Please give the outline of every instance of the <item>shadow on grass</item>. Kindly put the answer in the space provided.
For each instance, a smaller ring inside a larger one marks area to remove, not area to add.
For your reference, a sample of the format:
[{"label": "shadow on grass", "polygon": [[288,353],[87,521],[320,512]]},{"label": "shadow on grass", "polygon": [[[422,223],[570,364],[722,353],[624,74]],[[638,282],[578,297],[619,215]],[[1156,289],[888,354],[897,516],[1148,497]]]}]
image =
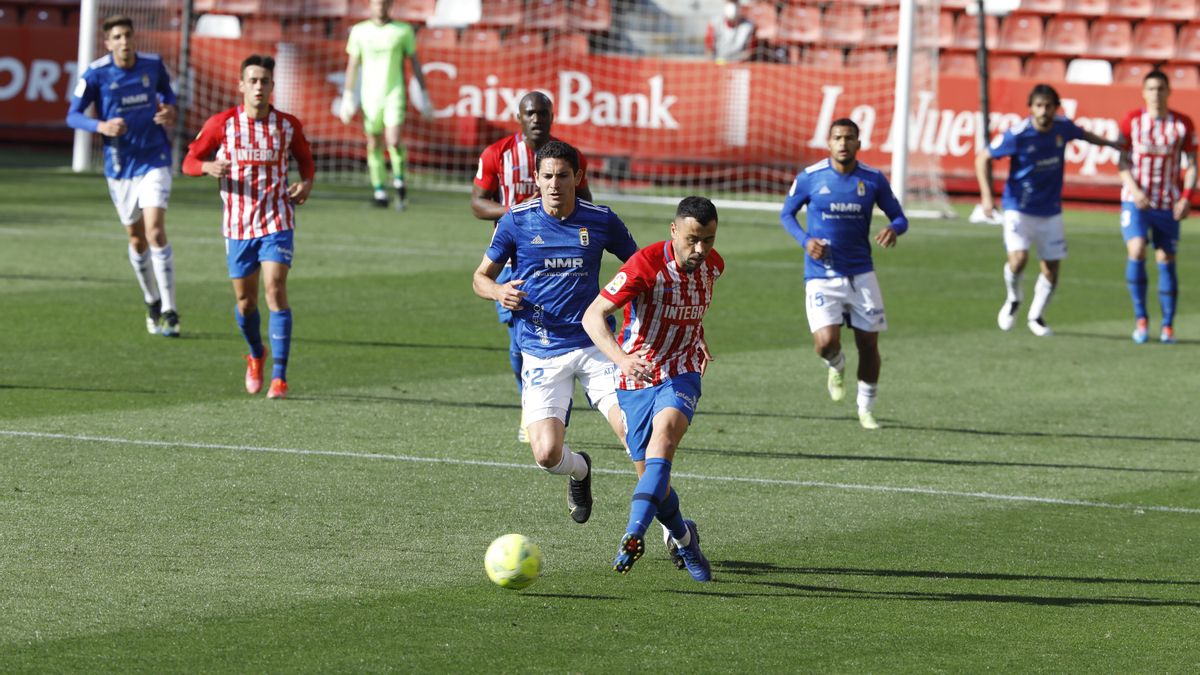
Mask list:
[{"label": "shadow on grass", "polygon": [[956,572],[932,570],[908,570],[841,567],[805,567],[777,566],[771,563],[752,561],[725,560],[712,562],[714,567],[724,573],[751,577],[773,574],[810,574],[900,578],[961,579],[993,581],[1048,581],[1093,584],[1121,584],[1187,586],[1200,586],[1200,580],[1186,580],[1068,576],[975,572]]},{"label": "shadow on grass", "polygon": [[520,403],[504,403],[461,401],[448,401],[397,396],[361,394],[344,394],[330,393],[315,395],[289,395],[288,399],[297,400],[320,401],[353,401],[384,402],[408,405],[418,405],[435,407],[483,409],[520,410]]},{"label": "shadow on grass", "polygon": [[[1119,334],[1107,334],[1067,331],[1056,331],[1054,335],[1058,336],[1091,339],[1125,342],[1132,344],[1129,333]],[[1200,340],[1190,339],[1177,339],[1175,343],[1168,346],[1191,345],[1200,345]],[[1157,339],[1152,338],[1150,343],[1158,343]]]},{"label": "shadow on grass", "polygon": [[521,596],[529,596],[547,598],[558,598],[576,600],[621,600],[622,598],[613,596],[584,594],[556,593],[532,592],[522,592]]},{"label": "shadow on grass", "polygon": [[[507,347],[502,347],[477,345],[418,343],[360,340],[342,340],[318,338],[292,338],[292,344],[310,344],[351,347],[365,347],[395,349],[468,351],[501,352],[508,353]],[[200,340],[235,341],[241,342],[243,339],[232,325],[230,331],[218,333],[204,332],[187,332],[185,336]]]},{"label": "shadow on grass", "polygon": [[81,392],[86,393],[104,393],[109,394],[114,393],[133,394],[156,395],[161,395],[167,393],[159,390],[131,389],[105,388],[93,387],[74,387],[58,386],[36,385],[17,385],[0,383],[0,390],[20,390],[43,391]]},{"label": "shadow on grass", "polygon": [[80,282],[84,283],[105,285],[110,284],[115,285],[128,283],[124,280],[66,275],[0,273],[0,279],[7,280],[34,281],[57,282]]}]

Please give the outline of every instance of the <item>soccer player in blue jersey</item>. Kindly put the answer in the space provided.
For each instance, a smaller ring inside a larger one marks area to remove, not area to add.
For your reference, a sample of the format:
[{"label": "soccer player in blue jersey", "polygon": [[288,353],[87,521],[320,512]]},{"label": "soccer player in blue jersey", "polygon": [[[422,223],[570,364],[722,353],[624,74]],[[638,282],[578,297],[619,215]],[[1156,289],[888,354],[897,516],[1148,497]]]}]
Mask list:
[{"label": "soccer player in blue jersey", "polygon": [[[512,310],[517,323],[517,340],[523,354],[522,410],[535,462],[549,473],[569,476],[568,505],[572,519],[584,524],[591,514],[591,458],[585,453],[574,453],[563,441],[576,379],[580,381],[592,406],[604,415],[619,439],[625,433],[616,393],[617,368],[593,343],[581,323],[584,312],[599,293],[599,273],[604,250],[625,261],[639,249],[623,222],[609,209],[577,198],[576,187],[582,178],[577,150],[561,141],[549,141],[538,150],[535,158],[536,180],[540,196],[513,207],[499,219],[491,243],[473,277],[474,293]],[[512,279],[500,285],[495,280],[511,259],[517,260]]]},{"label": "soccer player in blue jersey", "polygon": [[1031,244],[1036,244],[1041,261],[1041,273],[1034,287],[1034,297],[1028,310],[1027,326],[1034,335],[1045,337],[1053,334],[1042,317],[1057,285],[1061,260],[1067,255],[1062,215],[1062,195],[1066,145],[1071,141],[1079,139],[1095,144],[1118,147],[1117,143],[1083,130],[1066,117],[1057,115],[1060,102],[1057,92],[1050,85],[1038,84],[1031,91],[1027,100],[1030,116],[1006,131],[992,144],[978,153],[975,167],[981,193],[981,207],[984,214],[991,217],[995,208],[993,192],[987,176],[987,164],[993,158],[1010,157],[1010,169],[1002,197],[1004,238],[1008,258],[1003,271],[1007,297],[997,316],[998,327],[1006,331],[1011,330],[1023,297],[1021,279]]},{"label": "soccer player in blue jersey", "polygon": [[[169,76],[158,54],[135,51],[132,22],[127,16],[116,15],[104,20],[103,27],[106,47],[110,53],[90,64],[74,89],[66,121],[72,127],[104,136],[105,169],[110,195],[129,237],[129,258],[143,292],[147,312],[146,325],[148,332],[169,337],[179,337],[180,323],[175,301],[173,252],[166,235],[165,218],[172,183],[170,142],[166,130],[174,124],[177,113]],[[94,103],[97,109],[97,118],[90,117],[85,112]]]},{"label": "soccer player in blue jersey", "polygon": [[[860,145],[858,125],[846,117],[832,122],[828,141],[830,157],[804,169],[795,178],[781,211],[782,224],[807,252],[805,263],[806,311],[816,351],[828,367],[827,387],[833,401],[840,401],[845,397],[844,378],[845,359],[841,345],[841,325],[846,322],[854,331],[859,358],[857,399],[860,424],[866,429],[880,428],[873,415],[881,364],[877,335],[888,328],[883,301],[872,263],[870,227],[874,206],[880,206],[890,222],[874,236],[875,242],[886,248],[894,246],[898,237],[908,230],[908,222],[883,173],[856,160]],[[806,229],[795,216],[807,204]]]}]

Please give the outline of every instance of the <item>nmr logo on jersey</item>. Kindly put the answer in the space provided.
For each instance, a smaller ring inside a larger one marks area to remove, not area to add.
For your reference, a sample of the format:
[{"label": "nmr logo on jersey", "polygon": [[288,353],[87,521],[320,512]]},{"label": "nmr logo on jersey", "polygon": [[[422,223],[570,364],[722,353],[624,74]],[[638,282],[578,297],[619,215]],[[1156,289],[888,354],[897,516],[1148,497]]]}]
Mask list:
[{"label": "nmr logo on jersey", "polygon": [[550,258],[544,259],[544,268],[557,269],[568,269],[579,268],[583,266],[584,262],[582,257],[574,257],[570,258]]},{"label": "nmr logo on jersey", "polygon": [[861,213],[863,208],[860,203],[845,203],[833,202],[829,204],[829,210],[832,212],[838,212]]}]

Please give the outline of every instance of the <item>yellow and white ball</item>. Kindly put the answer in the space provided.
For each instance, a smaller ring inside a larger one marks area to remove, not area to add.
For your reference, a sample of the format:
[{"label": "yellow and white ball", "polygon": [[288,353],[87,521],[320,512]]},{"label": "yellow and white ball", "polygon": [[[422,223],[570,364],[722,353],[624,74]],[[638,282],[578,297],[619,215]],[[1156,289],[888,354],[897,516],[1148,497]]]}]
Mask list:
[{"label": "yellow and white ball", "polygon": [[539,577],[543,564],[543,557],[539,547],[528,538],[520,534],[511,533],[501,536],[492,542],[485,555],[485,571],[492,581],[503,588],[519,590],[529,586]]}]

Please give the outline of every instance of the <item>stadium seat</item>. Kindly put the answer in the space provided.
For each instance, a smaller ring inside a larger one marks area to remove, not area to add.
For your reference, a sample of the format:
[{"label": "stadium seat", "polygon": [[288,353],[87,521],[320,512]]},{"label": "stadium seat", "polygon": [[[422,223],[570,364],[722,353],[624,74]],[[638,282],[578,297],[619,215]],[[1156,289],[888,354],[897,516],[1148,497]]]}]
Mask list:
[{"label": "stadium seat", "polygon": [[409,23],[424,23],[436,13],[436,0],[395,0],[391,14],[393,19]]},{"label": "stadium seat", "polygon": [[1197,0],[1156,0],[1154,11],[1154,16],[1159,19],[1178,22],[1185,22],[1195,20],[1198,16]]},{"label": "stadium seat", "polygon": [[301,15],[303,14],[303,0],[270,0],[272,1],[262,3],[256,17],[269,17],[286,18]]},{"label": "stadium seat", "polygon": [[1144,76],[1153,70],[1153,65],[1148,62],[1142,61],[1121,61],[1115,67],[1113,73],[1113,84],[1141,86]]},{"label": "stadium seat", "polygon": [[1044,30],[1041,17],[1027,14],[1018,14],[1006,17],[1000,28],[999,45],[998,50],[1025,53],[1035,53],[1042,49],[1044,41]]},{"label": "stadium seat", "polygon": [[522,22],[524,7],[524,0],[482,0],[482,12],[479,24],[485,26],[516,26]]},{"label": "stadium seat", "polygon": [[418,53],[425,49],[438,49],[453,50],[458,47],[458,37],[455,29],[447,27],[422,27],[417,30],[416,39]]},{"label": "stadium seat", "polygon": [[61,28],[63,25],[63,17],[62,12],[59,8],[47,7],[34,6],[26,8],[22,20],[22,25],[27,28],[37,29],[46,28]]},{"label": "stadium seat", "polygon": [[802,5],[786,5],[779,14],[778,38],[781,42],[790,43],[814,43],[820,41],[820,11],[816,6]]},{"label": "stadium seat", "polygon": [[[954,47],[962,49],[977,49],[979,43],[978,18],[964,13],[959,15],[955,23],[955,34]],[[995,49],[998,45],[999,21],[997,17],[989,15],[984,17],[987,36],[986,42],[988,49]]]},{"label": "stadium seat", "polygon": [[1109,61],[1100,59],[1076,58],[1071,61],[1067,68],[1066,81],[1070,83],[1107,85],[1112,83],[1112,67]]},{"label": "stadium seat", "polygon": [[977,61],[975,54],[968,52],[943,52],[939,58],[939,71],[941,75],[947,76],[973,78],[978,75]]},{"label": "stadium seat", "polygon": [[1109,0],[1068,0],[1063,14],[1097,17],[1107,15],[1109,10]]},{"label": "stadium seat", "polygon": [[556,57],[565,55],[570,56],[586,56],[589,52],[589,41],[587,35],[580,33],[557,33],[551,36],[549,45],[549,49]]},{"label": "stadium seat", "polygon": [[936,46],[942,50],[951,48],[954,44],[954,20],[955,16],[954,12],[943,9],[939,14],[939,22],[938,37]]},{"label": "stadium seat", "polygon": [[1033,13],[1051,15],[1056,15],[1065,11],[1066,0],[1021,0],[1018,11],[1025,13]]},{"label": "stadium seat", "polygon": [[1151,20],[1138,23],[1133,33],[1133,48],[1132,53],[1133,57],[1155,61],[1163,61],[1172,59],[1175,54],[1176,33],[1174,24],[1166,21],[1159,21]]},{"label": "stadium seat", "polygon": [[1086,20],[1080,17],[1052,17],[1047,24],[1043,49],[1045,53],[1058,54],[1079,55],[1087,52],[1089,44],[1088,26]]},{"label": "stadium seat", "polygon": [[1200,72],[1195,65],[1191,64],[1175,63],[1164,65],[1163,69],[1167,74],[1170,79],[1170,84],[1173,89],[1186,88],[1200,88]]},{"label": "stadium seat", "polygon": [[1109,12],[1109,16],[1133,18],[1147,18],[1153,15],[1154,9],[1154,0],[1117,0],[1110,3]]},{"label": "stadium seat", "polygon": [[[857,5],[861,7],[873,8],[882,7],[888,4],[890,0],[849,0],[848,4]],[[896,4],[895,2],[891,2],[890,4]]]},{"label": "stadium seat", "polygon": [[348,0],[306,0],[302,5],[302,9],[300,15],[304,17],[323,18],[339,18],[347,16],[348,12]]},{"label": "stadium seat", "polygon": [[800,61],[803,65],[810,67],[829,69],[840,69],[844,68],[844,54],[842,48],[814,46],[806,49]]},{"label": "stadium seat", "polygon": [[611,0],[570,0],[568,11],[568,26],[571,30],[594,31],[601,32],[609,30],[612,23],[612,9]]},{"label": "stadium seat", "polygon": [[459,43],[463,49],[475,51],[485,51],[494,52],[499,50],[501,43],[499,31],[493,29],[477,27],[468,27],[463,33],[459,41]]},{"label": "stadium seat", "polygon": [[854,6],[839,4],[834,4],[827,7],[821,16],[820,28],[821,32],[821,41],[830,44],[857,45],[862,44],[866,39],[866,22],[863,10]]},{"label": "stadium seat", "polygon": [[566,3],[561,0],[528,0],[521,26],[528,29],[559,30],[566,30],[568,25],[568,16]]},{"label": "stadium seat", "polygon": [[307,17],[301,17],[294,19],[288,20],[286,24],[286,29],[289,35],[298,35],[303,38],[314,39],[328,39],[329,35],[329,23],[325,18]]},{"label": "stadium seat", "polygon": [[778,14],[774,3],[769,1],[757,0],[744,8],[744,15],[755,25],[755,39],[761,42],[775,42],[778,38]]},{"label": "stadium seat", "polygon": [[[242,16],[251,16],[262,12],[264,3],[260,0],[209,0],[205,2],[198,0],[194,4],[195,11],[203,11]],[[202,7],[205,5],[212,5],[212,7]]]},{"label": "stadium seat", "polygon": [[241,25],[237,16],[207,13],[198,17],[195,30],[196,36],[232,39],[241,39]]},{"label": "stadium seat", "polygon": [[501,44],[504,49],[513,52],[532,52],[543,51],[545,47],[544,35],[541,31],[535,30],[514,30],[507,35],[501,38]]},{"label": "stadium seat", "polygon": [[1021,79],[1023,75],[1021,58],[1014,54],[997,54],[993,55],[989,55],[988,64],[989,77],[1001,79]]},{"label": "stadium seat", "polygon": [[886,7],[871,12],[867,19],[867,37],[865,42],[870,45],[889,46],[894,46],[898,45],[899,7]]},{"label": "stadium seat", "polygon": [[1067,66],[1066,61],[1063,57],[1038,55],[1030,58],[1024,66],[1023,74],[1025,78],[1042,82],[1052,83],[1065,81]]},{"label": "stadium seat", "polygon": [[282,22],[277,18],[262,16],[247,16],[242,18],[242,36],[246,39],[278,42],[283,40],[284,34]]},{"label": "stadium seat", "polygon": [[1179,28],[1176,46],[1176,59],[1189,62],[1200,62],[1200,24],[1193,23],[1187,24]]},{"label": "stadium seat", "polygon": [[11,25],[19,23],[19,9],[14,5],[0,5],[0,25]]},{"label": "stadium seat", "polygon": [[893,69],[887,49],[871,49],[852,49],[846,54],[845,61],[847,69],[863,71],[885,71]]},{"label": "stadium seat", "polygon": [[1090,33],[1088,54],[1096,57],[1111,58],[1126,58],[1132,53],[1132,28],[1130,22],[1124,19],[1107,17],[1099,19],[1092,26]]}]

